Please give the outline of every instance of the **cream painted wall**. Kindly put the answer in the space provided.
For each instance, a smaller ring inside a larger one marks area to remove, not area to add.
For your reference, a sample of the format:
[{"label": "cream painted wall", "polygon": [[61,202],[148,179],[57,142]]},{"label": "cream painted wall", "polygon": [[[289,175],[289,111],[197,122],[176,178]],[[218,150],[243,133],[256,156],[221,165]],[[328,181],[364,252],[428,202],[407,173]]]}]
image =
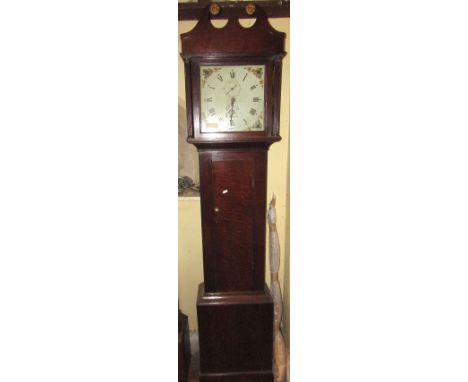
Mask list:
[{"label": "cream painted wall", "polygon": [[[287,187],[286,206],[285,233],[284,249],[285,247],[283,259],[284,269],[283,276],[284,274],[283,291],[283,333],[289,349],[290,341],[290,245],[290,194],[289,190],[290,178],[289,163],[290,165],[289,154],[288,157]],[[289,153],[289,146],[288,148],[288,155]]]},{"label": "cream painted wall", "polygon": [[189,198],[181,197],[178,204],[178,272],[179,302],[180,308],[189,318],[189,326],[191,330],[197,330],[196,313],[196,301],[198,285],[203,281],[201,226],[200,199],[196,197]]},{"label": "cream painted wall", "polygon": [[[286,50],[287,54],[283,61],[282,93],[280,129],[281,141],[271,146],[269,153],[268,178],[268,202],[274,192],[277,196],[277,226],[281,249],[280,283],[283,291],[285,312],[285,331],[289,332],[289,285],[284,284],[285,279],[289,282],[289,222],[287,218],[289,211],[288,173],[289,165],[289,92],[290,83],[289,72],[289,18],[282,19],[271,19],[270,22],[274,28],[286,33]],[[180,309],[189,316],[190,330],[197,330],[196,313],[196,297],[198,285],[203,281],[202,253],[200,215],[200,203],[198,198],[179,198],[179,274],[178,280]],[[183,62],[179,55],[178,64],[178,84],[179,104],[185,103],[185,86]],[[192,29],[195,25],[196,21],[180,21],[179,26],[179,35]],[[266,269],[266,279],[269,284],[269,255],[267,250]],[[179,40],[179,53],[180,51],[180,37]],[[286,269],[288,275],[284,274]]]}]

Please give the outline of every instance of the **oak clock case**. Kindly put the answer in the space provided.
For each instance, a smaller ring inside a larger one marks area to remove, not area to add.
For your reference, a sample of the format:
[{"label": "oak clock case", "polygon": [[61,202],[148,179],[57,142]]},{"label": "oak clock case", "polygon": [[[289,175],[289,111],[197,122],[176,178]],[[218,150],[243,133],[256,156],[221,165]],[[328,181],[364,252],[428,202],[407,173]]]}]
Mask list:
[{"label": "oak clock case", "polygon": [[273,351],[273,302],[265,278],[266,207],[268,147],[279,140],[279,122],[281,71],[281,61],[284,55],[284,33],[273,30],[261,9],[257,7],[255,24],[249,28],[242,27],[236,18],[230,18],[224,28],[216,28],[211,25],[208,7],[203,13],[195,28],[181,36],[186,82],[188,141],[198,148],[200,169],[200,189],[204,282],[199,286],[197,299],[200,357],[200,381],[273,381],[272,365]]}]

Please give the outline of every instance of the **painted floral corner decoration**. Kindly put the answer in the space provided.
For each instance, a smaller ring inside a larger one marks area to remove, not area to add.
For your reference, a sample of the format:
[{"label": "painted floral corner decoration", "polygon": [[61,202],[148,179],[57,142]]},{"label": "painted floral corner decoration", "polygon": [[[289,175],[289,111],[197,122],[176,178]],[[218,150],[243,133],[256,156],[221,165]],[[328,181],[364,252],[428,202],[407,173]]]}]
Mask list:
[{"label": "painted floral corner decoration", "polygon": [[263,113],[261,113],[257,116],[259,117],[248,127],[248,131],[263,131]]},{"label": "painted floral corner decoration", "polygon": [[207,79],[214,71],[214,69],[210,68],[204,68],[203,67],[202,72],[203,79]]},{"label": "painted floral corner decoration", "polygon": [[245,69],[251,73],[259,79],[261,80],[259,82],[263,88],[264,85],[263,74],[264,67],[245,67]]},{"label": "painted floral corner decoration", "polygon": [[216,67],[212,68],[203,68],[201,69],[202,79],[202,86],[206,86],[205,85],[210,76],[221,69],[220,67]]},{"label": "painted floral corner decoration", "polygon": [[263,76],[263,67],[256,67],[258,68],[249,67],[248,70],[254,74],[257,78],[261,79]]}]

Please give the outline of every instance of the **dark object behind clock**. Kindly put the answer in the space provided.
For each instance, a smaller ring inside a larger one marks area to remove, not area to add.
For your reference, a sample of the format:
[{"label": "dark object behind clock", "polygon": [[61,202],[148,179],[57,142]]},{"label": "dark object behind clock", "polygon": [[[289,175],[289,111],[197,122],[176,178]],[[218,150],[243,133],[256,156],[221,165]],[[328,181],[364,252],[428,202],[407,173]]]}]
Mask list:
[{"label": "dark object behind clock", "polygon": [[191,357],[190,348],[189,332],[188,317],[179,311],[178,324],[178,382],[187,382],[187,380],[190,362]]}]

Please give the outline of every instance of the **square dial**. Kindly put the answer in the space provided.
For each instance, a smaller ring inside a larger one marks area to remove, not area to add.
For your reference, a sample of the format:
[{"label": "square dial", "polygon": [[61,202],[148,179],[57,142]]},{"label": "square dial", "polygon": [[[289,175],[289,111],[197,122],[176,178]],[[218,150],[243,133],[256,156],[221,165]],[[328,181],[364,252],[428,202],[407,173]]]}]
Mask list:
[{"label": "square dial", "polygon": [[207,133],[212,132],[235,132],[264,131],[264,100],[265,92],[264,87],[265,65],[237,65],[233,66],[200,66],[201,92],[201,132]]}]

